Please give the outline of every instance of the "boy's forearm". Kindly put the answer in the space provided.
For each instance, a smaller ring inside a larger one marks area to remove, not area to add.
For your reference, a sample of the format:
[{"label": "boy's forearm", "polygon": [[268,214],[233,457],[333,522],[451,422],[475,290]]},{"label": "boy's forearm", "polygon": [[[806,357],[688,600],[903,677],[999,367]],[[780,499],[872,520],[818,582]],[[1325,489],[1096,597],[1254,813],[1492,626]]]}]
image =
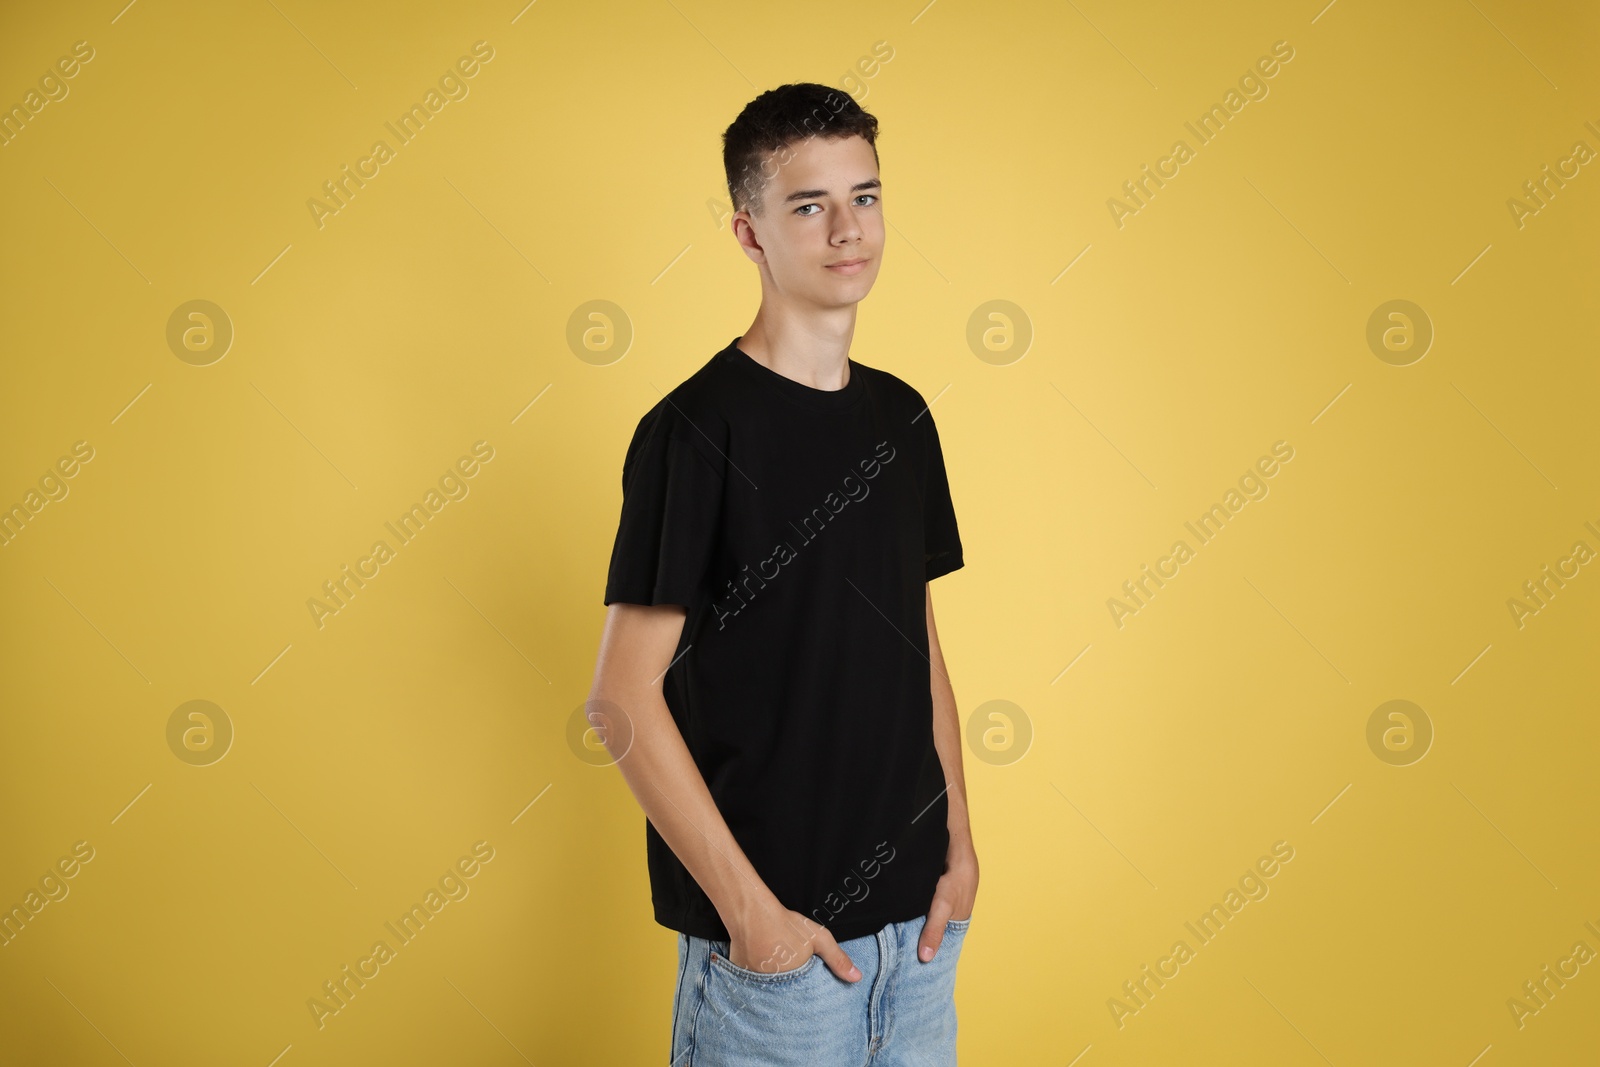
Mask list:
[{"label": "boy's forearm", "polygon": [[928,634],[934,741],[947,787],[947,824],[952,852],[959,845],[971,845],[971,834],[962,756],[962,736],[958,708],[942,650],[933,608],[932,590],[930,584],[925,587],[925,618]]},{"label": "boy's forearm", "polygon": [[[607,701],[627,710],[632,735],[626,752],[616,764],[651,824],[708,896],[731,933],[750,910],[772,904],[776,900],[737,843],[715,803],[658,687],[649,686],[622,690],[597,688],[590,693],[590,701]],[[609,724],[606,730],[607,747],[626,737],[627,732]]]},{"label": "boy's forearm", "polygon": [[943,658],[936,660],[939,669],[932,672],[932,689],[935,744],[948,787],[946,794],[948,811],[947,824],[952,844],[971,838],[961,747],[961,734],[958,711],[952,685],[943,671]]}]

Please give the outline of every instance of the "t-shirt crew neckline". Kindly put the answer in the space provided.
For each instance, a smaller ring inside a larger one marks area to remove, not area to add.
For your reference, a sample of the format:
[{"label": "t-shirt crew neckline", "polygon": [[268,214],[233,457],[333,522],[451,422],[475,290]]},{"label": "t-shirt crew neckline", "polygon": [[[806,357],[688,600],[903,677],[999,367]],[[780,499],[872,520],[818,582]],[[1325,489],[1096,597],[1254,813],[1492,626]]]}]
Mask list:
[{"label": "t-shirt crew neckline", "polygon": [[792,379],[764,365],[737,346],[743,335],[730,341],[723,353],[728,361],[741,367],[756,380],[765,383],[795,401],[814,408],[835,409],[849,406],[859,401],[866,393],[860,365],[851,359],[849,377],[845,385],[837,390],[818,389]]}]

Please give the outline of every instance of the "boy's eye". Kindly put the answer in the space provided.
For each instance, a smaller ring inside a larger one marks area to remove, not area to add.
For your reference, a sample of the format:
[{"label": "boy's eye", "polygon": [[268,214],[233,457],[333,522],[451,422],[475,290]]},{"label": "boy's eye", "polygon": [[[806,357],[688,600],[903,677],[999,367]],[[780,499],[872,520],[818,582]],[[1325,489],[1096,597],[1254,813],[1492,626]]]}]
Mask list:
[{"label": "boy's eye", "polygon": [[[795,209],[795,214],[802,214],[802,217],[811,217],[809,213],[805,213],[807,208],[819,208],[822,206],[816,203],[803,205],[799,208]],[[872,194],[862,194],[855,198],[858,201],[865,199],[875,201],[879,198]]]}]

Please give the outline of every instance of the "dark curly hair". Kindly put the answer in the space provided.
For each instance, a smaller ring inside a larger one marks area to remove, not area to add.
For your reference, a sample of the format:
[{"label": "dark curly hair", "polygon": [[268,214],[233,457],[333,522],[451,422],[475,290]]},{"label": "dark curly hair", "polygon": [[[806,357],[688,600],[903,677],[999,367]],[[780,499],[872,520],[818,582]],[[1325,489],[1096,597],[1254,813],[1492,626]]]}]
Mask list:
[{"label": "dark curly hair", "polygon": [[792,83],[764,92],[748,103],[723,135],[723,159],[730,196],[735,211],[745,210],[760,217],[764,192],[776,172],[776,166],[769,167],[769,157],[788,145],[814,135],[832,139],[860,135],[873,147],[875,162],[878,119],[861,108],[845,91],[816,83]]}]

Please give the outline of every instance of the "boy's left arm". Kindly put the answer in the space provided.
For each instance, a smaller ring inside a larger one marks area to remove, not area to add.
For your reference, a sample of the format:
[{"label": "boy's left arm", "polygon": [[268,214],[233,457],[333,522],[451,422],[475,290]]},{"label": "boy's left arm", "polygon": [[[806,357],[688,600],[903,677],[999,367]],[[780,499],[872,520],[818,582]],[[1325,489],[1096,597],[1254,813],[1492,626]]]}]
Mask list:
[{"label": "boy's left arm", "polygon": [[925,584],[926,619],[930,651],[934,741],[947,784],[947,796],[949,842],[944,873],[938,882],[919,945],[919,958],[925,961],[932,959],[940,946],[948,920],[971,918],[978,880],[978,862],[972,842],[963,771],[959,714],[937,635],[930,583]]}]

